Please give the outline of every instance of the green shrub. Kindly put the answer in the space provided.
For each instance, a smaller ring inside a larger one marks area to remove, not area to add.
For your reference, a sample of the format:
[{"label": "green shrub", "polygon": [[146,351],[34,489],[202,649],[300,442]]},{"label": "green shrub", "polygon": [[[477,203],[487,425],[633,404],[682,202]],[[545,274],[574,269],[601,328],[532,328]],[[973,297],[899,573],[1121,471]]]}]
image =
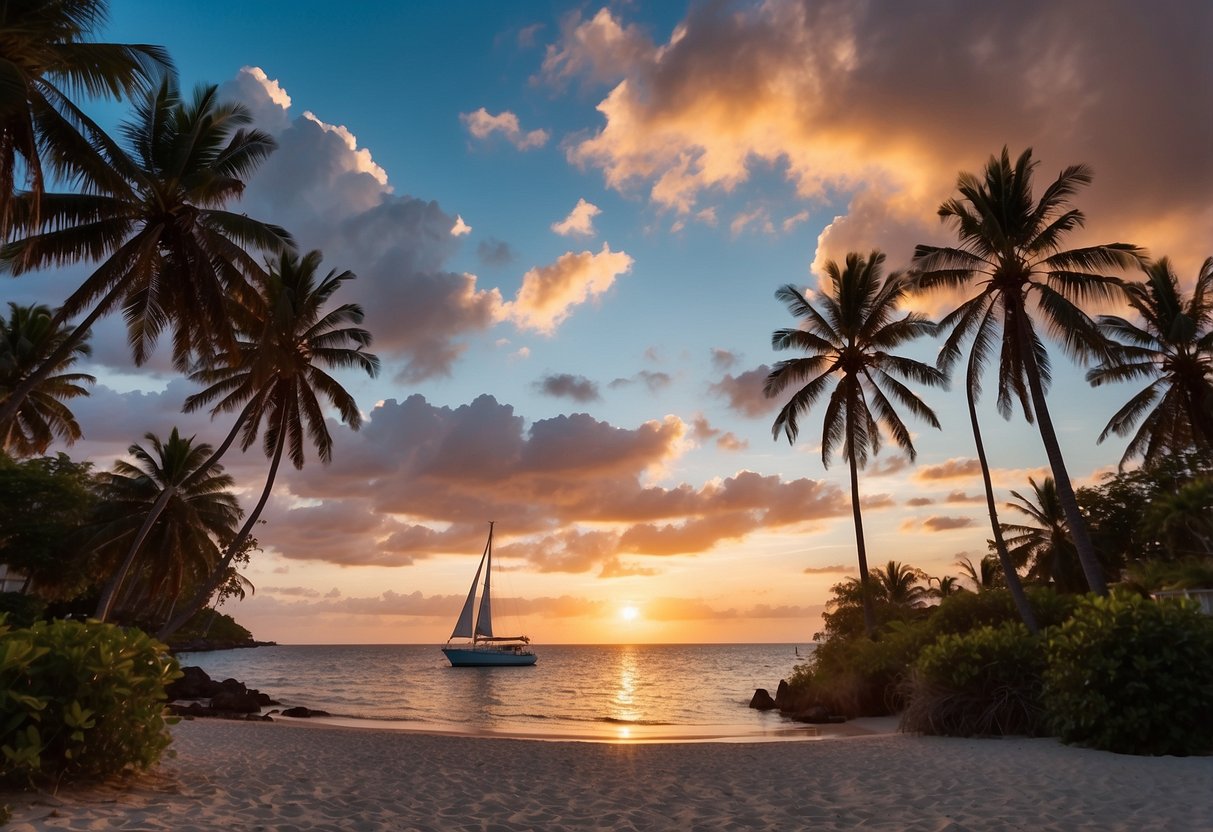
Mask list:
[{"label": "green shrub", "polygon": [[[985,626],[997,626],[1005,623],[1022,621],[1010,593],[1007,589],[994,589],[981,592],[967,592],[957,593],[946,598],[941,602],[929,619],[932,635],[956,634],[970,632]],[[1038,625],[1043,628],[1059,624],[1072,614],[1076,601],[1074,596],[1060,594],[1049,588],[1036,587],[1026,590],[1029,602],[1036,616]]]},{"label": "green shrub", "polygon": [[0,615],[7,615],[7,620],[10,624],[18,626],[29,626],[39,619],[44,613],[46,606],[45,602],[33,595],[17,592],[0,593]]},{"label": "green shrub", "polygon": [[1042,676],[1045,668],[1044,645],[1040,639],[1032,637],[1024,625],[1016,621],[993,627],[983,627],[967,633],[942,635],[935,643],[924,648],[908,681],[908,703],[900,724],[903,730],[927,734],[958,736],[1019,734],[1037,736],[1047,733],[1041,700]]},{"label": "green shrub", "polygon": [[1213,619],[1200,615],[1195,606],[1185,602],[1155,601],[1120,592],[1107,598],[1085,598],[1070,621],[1049,633],[1044,697],[1051,723],[1063,741],[1121,753],[1144,754],[1198,754],[1213,751]]},{"label": "green shrub", "polygon": [[925,622],[890,622],[875,642],[863,636],[846,639],[834,639],[818,645],[808,663],[797,667],[789,682],[793,698],[800,705],[822,705],[833,713],[850,717],[886,715],[900,710],[904,703],[904,679],[919,652],[929,639]]},{"label": "green shrub", "polygon": [[170,740],[164,715],[165,684],[180,675],[176,661],[164,652],[164,646],[139,631],[96,622],[58,620],[10,630],[0,622],[0,780],[29,782],[67,777],[107,776],[131,769],[145,769],[157,762]]}]

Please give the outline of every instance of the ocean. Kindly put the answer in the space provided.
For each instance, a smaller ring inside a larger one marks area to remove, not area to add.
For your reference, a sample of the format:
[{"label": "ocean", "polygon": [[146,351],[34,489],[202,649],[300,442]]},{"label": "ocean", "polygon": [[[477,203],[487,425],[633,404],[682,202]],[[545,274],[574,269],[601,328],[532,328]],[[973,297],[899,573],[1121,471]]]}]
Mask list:
[{"label": "ocean", "polygon": [[672,645],[537,645],[539,660],[534,667],[451,668],[437,645],[298,645],[180,654],[180,664],[199,666],[215,679],[234,678],[281,701],[283,707],[301,705],[333,714],[323,721],[380,728],[559,739],[586,739],[610,741],[783,739],[804,737],[807,729],[772,712],[763,713],[747,707],[756,687],[774,692],[780,679],[787,678],[812,648],[787,644]]}]

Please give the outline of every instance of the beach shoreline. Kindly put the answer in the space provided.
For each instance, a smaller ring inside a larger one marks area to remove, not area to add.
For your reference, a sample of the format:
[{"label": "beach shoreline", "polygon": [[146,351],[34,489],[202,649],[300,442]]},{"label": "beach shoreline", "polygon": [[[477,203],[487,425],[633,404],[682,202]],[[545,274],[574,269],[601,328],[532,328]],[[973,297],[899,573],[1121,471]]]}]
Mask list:
[{"label": "beach shoreline", "polygon": [[318,725],[194,720],[173,726],[173,752],[154,772],[119,783],[64,787],[56,794],[7,794],[3,799],[14,811],[6,831],[68,830],[368,830],[695,829],[699,830],[786,829],[976,830],[982,829],[1063,830],[1200,830],[1213,824],[1213,758],[1133,757],[1065,746],[1052,739],[954,739],[878,732],[813,742],[616,743],[456,735]]}]

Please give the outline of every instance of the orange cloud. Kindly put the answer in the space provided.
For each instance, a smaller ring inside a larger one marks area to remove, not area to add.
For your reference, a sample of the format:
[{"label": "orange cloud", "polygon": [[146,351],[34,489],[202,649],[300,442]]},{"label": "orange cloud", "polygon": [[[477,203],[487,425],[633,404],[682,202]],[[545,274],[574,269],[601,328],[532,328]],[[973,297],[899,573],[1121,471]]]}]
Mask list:
[{"label": "orange cloud", "polygon": [[593,219],[601,212],[598,207],[581,198],[566,218],[551,225],[551,230],[557,234],[563,236],[576,235],[589,236],[594,234]]},{"label": "orange cloud", "polygon": [[921,481],[927,481],[966,478],[980,475],[980,462],[974,458],[952,458],[941,464],[921,467],[915,474],[914,479]]},{"label": "orange cloud", "polygon": [[597,254],[587,251],[578,253],[568,252],[551,265],[537,267],[525,273],[516,299],[503,305],[501,315],[523,328],[550,334],[570,315],[573,307],[606,293],[619,275],[629,272],[634,262],[632,257],[623,252],[613,252],[606,243]]}]

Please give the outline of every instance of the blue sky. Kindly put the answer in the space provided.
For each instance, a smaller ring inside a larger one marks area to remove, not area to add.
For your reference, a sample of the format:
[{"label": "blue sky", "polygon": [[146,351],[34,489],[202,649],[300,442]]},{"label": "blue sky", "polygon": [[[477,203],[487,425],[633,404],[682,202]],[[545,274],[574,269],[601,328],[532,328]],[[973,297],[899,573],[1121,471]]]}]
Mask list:
[{"label": "blue sky", "polygon": [[[333,463],[284,476],[259,535],[265,550],[248,570],[258,593],[233,612],[260,637],[288,641],[444,641],[470,580],[488,519],[495,520],[518,624],[543,641],[806,641],[817,628],[829,587],[856,569],[844,463],[822,468],[813,418],[795,449],[770,437],[772,413],[752,383],[773,360],[770,331],[793,322],[773,294],[784,283],[813,288],[823,261],[879,247],[894,268],[906,264],[915,243],[948,240],[934,213],[962,170],[976,170],[1003,145],[1036,148],[1038,191],[1066,164],[1092,163],[1097,182],[1076,200],[1090,221],[1075,243],[1127,240],[1172,257],[1190,281],[1209,247],[1213,107],[1185,90],[1209,88],[1210,9],[1202,2],[1021,4],[679,3],[363,3],[170,4],[115,2],[106,39],[166,45],[186,87],[211,82],[250,107],[281,148],[253,179],[240,210],[288,226],[305,248],[323,248],[327,266],[359,274],[345,299],[363,302],[385,370],[377,380],[346,378],[370,423],[357,435],[339,426]],[[981,556],[988,534],[962,396],[928,390],[945,430],[914,425],[920,461],[912,469],[888,446],[862,481],[871,561],[906,560],[935,575],[954,574],[958,555]],[[77,407],[87,439],[71,452],[106,464],[146,430],[166,433],[173,423],[217,443],[228,426],[177,412],[191,388],[159,359],[137,371],[129,365],[117,319],[97,328],[94,397]],[[1082,483],[1115,464],[1124,446],[1094,438],[1130,389],[1091,390],[1057,350],[1053,409],[1072,474]],[[1000,498],[1044,473],[1044,450],[1023,419],[1007,422],[983,407]],[[5,299],[51,301],[82,272],[21,278]],[[250,506],[266,469],[257,450],[228,462]],[[95,106],[103,121],[122,119],[123,106]],[[922,342],[911,352],[930,359],[938,345]]]}]

